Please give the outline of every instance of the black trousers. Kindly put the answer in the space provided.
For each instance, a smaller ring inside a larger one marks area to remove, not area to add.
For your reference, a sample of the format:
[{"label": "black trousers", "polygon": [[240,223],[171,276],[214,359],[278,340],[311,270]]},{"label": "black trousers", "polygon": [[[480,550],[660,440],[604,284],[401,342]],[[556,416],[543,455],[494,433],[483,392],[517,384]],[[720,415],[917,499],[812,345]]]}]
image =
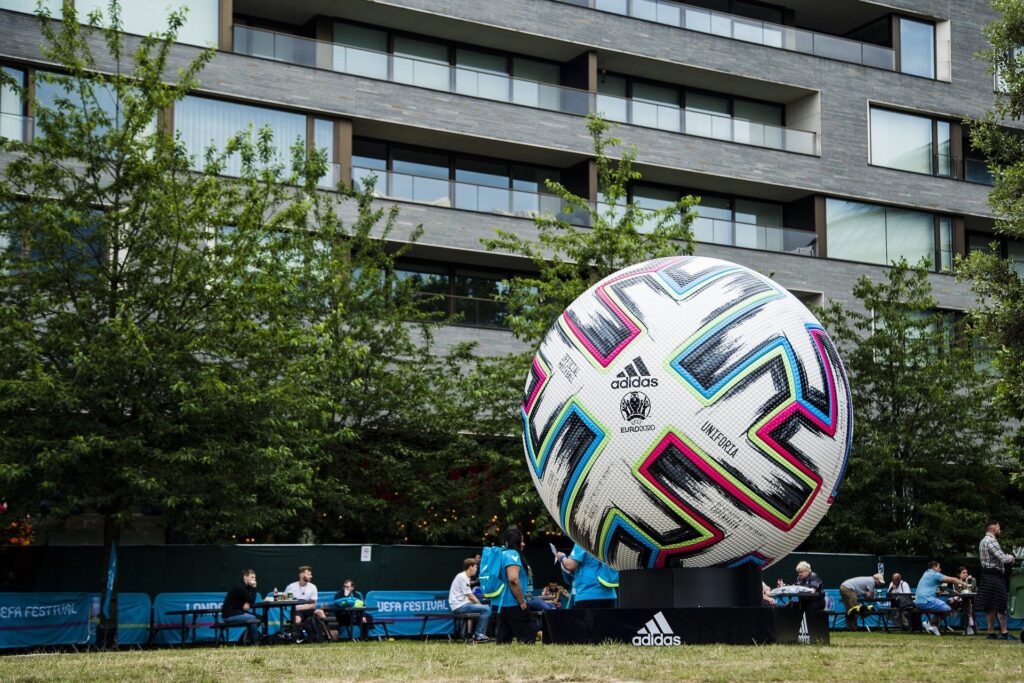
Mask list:
[{"label": "black trousers", "polygon": [[500,644],[511,643],[514,638],[524,644],[535,644],[537,630],[529,611],[522,609],[517,605],[503,606],[497,614],[496,635],[495,643]]}]

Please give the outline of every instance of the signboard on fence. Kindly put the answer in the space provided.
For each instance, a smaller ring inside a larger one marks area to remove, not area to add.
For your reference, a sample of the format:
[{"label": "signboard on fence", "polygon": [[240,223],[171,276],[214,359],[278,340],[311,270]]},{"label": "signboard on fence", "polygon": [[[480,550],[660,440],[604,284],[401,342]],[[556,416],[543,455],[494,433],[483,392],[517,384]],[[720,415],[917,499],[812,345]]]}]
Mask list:
[{"label": "signboard on fence", "polygon": [[[154,643],[159,644],[175,644],[182,643],[183,639],[188,642],[212,641],[215,637],[215,631],[211,626],[215,620],[215,615],[211,614],[184,615],[168,614],[175,611],[189,610],[220,609],[226,592],[206,593],[159,593],[153,603],[153,624],[155,631]],[[181,629],[183,616],[185,628]]]},{"label": "signboard on fence", "polygon": [[0,593],[0,648],[14,648],[77,644],[86,643],[91,635],[89,627],[91,599],[87,593]]},{"label": "signboard on fence", "polygon": [[[371,591],[366,594],[366,605],[378,608],[372,613],[375,619],[394,619],[396,623],[388,625],[388,631],[391,635],[408,636],[418,636],[423,623],[422,618],[414,617],[416,613],[430,613],[450,614],[446,590],[427,590],[425,591]],[[452,632],[452,622],[448,620],[428,620],[425,633],[432,635],[445,635]],[[370,635],[374,636],[383,635],[383,628],[375,627]]]},{"label": "signboard on fence", "polygon": [[[144,645],[149,643],[151,611],[152,603],[148,594],[142,593],[118,593],[117,598],[118,626],[118,645]],[[89,643],[94,644],[96,640],[96,628],[99,621],[101,595],[95,593],[90,594],[91,606],[90,610],[91,622]]]}]

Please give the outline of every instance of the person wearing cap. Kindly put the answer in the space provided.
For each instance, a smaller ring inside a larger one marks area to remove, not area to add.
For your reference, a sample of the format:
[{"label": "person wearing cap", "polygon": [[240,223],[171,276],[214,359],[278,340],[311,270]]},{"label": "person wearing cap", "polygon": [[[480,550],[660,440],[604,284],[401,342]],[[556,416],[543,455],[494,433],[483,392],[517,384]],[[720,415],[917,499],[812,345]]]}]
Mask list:
[{"label": "person wearing cap", "polygon": [[840,595],[846,610],[847,630],[857,630],[857,617],[860,613],[861,608],[860,604],[861,598],[871,598],[875,588],[884,586],[884,578],[882,574],[858,577],[848,579],[840,585]]}]

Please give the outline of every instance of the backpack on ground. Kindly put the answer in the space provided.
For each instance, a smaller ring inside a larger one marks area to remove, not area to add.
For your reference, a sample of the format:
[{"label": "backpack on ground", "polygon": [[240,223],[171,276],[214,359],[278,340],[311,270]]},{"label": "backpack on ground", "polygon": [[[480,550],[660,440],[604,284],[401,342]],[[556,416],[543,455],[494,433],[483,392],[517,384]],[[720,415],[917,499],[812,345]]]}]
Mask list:
[{"label": "backpack on ground", "polygon": [[333,640],[330,630],[325,620],[315,615],[311,615],[303,620],[302,625],[305,637],[303,642],[311,642],[316,643],[329,642]]},{"label": "backpack on ground", "polygon": [[503,592],[506,588],[506,584],[503,563],[503,554],[506,548],[497,546],[483,548],[478,575],[483,596],[493,603],[499,600]]}]

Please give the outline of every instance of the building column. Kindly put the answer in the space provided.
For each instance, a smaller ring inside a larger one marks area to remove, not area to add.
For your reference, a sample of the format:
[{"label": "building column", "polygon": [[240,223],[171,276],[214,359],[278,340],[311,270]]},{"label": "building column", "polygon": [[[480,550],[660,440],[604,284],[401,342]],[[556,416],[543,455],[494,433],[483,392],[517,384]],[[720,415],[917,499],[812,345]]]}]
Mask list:
[{"label": "building column", "polygon": [[598,63],[596,51],[591,50],[583,53],[562,65],[562,82],[563,86],[596,93],[598,85]]},{"label": "building column", "polygon": [[817,238],[816,252],[817,258],[827,258],[828,254],[827,245],[827,224],[826,197],[817,194],[814,198],[814,227]]},{"label": "building column", "polygon": [[334,158],[340,169],[340,181],[347,186],[352,186],[353,128],[351,120],[343,119],[336,119],[334,128],[335,132]]},{"label": "building column", "polygon": [[318,15],[315,19],[315,36],[317,41],[316,46],[316,67],[324,69],[331,69],[333,64],[332,53],[333,31],[333,20],[329,17]]},{"label": "building column", "polygon": [[228,52],[233,51],[233,0],[219,0],[219,18],[218,45],[219,50]]}]

